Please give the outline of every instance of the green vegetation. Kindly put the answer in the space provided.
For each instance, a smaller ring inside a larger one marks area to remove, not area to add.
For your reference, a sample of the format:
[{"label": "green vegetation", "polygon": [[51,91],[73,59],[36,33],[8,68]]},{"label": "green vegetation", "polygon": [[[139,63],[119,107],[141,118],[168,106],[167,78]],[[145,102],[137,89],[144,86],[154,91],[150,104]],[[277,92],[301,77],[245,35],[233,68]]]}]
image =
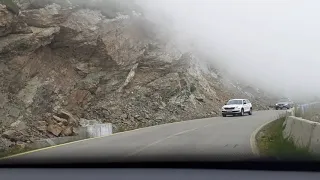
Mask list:
[{"label": "green vegetation", "polygon": [[35,149],[24,147],[26,148],[17,147],[13,147],[8,150],[6,151],[0,151],[0,158],[1,158],[17,154],[33,150]]},{"label": "green vegetation", "polygon": [[18,14],[19,12],[19,7],[11,0],[0,0],[0,4],[2,4],[6,5],[8,10],[9,10],[15,14]]},{"label": "green vegetation", "polygon": [[299,148],[295,147],[294,143],[289,139],[285,139],[282,134],[283,128],[284,130],[283,124],[285,120],[285,117],[282,117],[277,120],[269,124],[260,131],[257,137],[257,145],[262,156],[271,157],[273,157],[282,160],[293,160],[297,159],[308,160],[314,160],[315,158],[314,156],[310,154],[307,148]]}]

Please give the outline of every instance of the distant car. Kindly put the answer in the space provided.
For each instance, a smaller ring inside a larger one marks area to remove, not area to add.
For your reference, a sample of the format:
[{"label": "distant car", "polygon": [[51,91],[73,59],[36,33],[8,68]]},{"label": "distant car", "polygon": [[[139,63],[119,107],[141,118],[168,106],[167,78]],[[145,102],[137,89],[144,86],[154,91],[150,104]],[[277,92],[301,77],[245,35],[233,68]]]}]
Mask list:
[{"label": "distant car", "polygon": [[251,102],[247,99],[230,99],[222,108],[222,116],[225,117],[228,115],[239,115],[243,116],[245,113],[249,113],[247,114],[252,115],[252,106]]},{"label": "distant car", "polygon": [[289,109],[293,107],[293,102],[289,99],[283,99],[279,100],[275,105],[275,109],[277,110],[282,109]]}]

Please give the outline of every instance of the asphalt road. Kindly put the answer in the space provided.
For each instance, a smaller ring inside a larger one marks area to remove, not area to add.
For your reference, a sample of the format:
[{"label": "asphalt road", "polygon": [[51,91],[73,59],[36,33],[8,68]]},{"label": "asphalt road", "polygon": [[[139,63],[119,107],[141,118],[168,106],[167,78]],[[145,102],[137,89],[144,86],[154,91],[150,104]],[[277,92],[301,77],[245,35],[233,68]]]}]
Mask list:
[{"label": "asphalt road", "polygon": [[219,117],[193,120],[156,126],[120,133],[105,137],[92,139],[55,147],[46,148],[46,149],[13,157],[6,160],[13,162],[20,162],[41,161],[50,162],[56,160],[65,162],[78,161],[96,161],[100,160],[107,161],[118,161],[169,160],[177,159],[175,160],[189,160],[193,158],[207,160],[234,160],[254,157],[250,142],[250,138],[253,132],[262,125],[277,118],[282,111],[269,110],[271,111],[260,111],[254,112],[252,116]]}]

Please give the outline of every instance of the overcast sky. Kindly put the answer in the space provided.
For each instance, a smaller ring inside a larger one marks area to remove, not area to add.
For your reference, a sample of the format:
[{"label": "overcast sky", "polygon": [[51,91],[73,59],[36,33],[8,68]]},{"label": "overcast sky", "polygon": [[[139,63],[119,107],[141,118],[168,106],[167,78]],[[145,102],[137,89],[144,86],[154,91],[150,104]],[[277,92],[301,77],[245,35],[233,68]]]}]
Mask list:
[{"label": "overcast sky", "polygon": [[[312,93],[317,94],[320,90],[320,43],[320,10],[319,12],[320,1],[314,0],[263,0],[206,0],[138,0],[139,4],[145,8],[150,10],[148,16],[157,17],[161,11],[169,15],[173,24],[170,28],[175,29],[179,34],[196,40],[196,45],[202,47],[202,50],[211,54],[213,61],[218,61],[227,66],[229,71],[240,73],[242,77],[249,78],[255,84],[261,84],[267,87],[278,90],[284,90],[293,93]],[[161,17],[156,20],[161,24]]]}]

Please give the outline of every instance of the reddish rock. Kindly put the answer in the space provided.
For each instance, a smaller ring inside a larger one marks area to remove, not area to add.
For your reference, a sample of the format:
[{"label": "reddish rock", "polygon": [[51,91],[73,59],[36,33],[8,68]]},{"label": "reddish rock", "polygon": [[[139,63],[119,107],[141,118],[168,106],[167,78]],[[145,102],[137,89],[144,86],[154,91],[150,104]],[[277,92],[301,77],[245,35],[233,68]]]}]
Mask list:
[{"label": "reddish rock", "polygon": [[85,90],[76,90],[74,91],[70,94],[70,95],[68,99],[68,105],[71,106],[75,106],[80,105],[91,95],[89,91]]},{"label": "reddish rock", "polygon": [[73,128],[70,126],[69,126],[65,128],[62,132],[63,135],[67,136],[71,136],[73,133]]},{"label": "reddish rock", "polygon": [[60,126],[60,122],[62,125],[67,125],[68,124],[68,120],[61,118],[58,117],[53,115],[53,117],[59,124]]},{"label": "reddish rock", "polygon": [[59,136],[61,133],[63,129],[62,128],[62,127],[56,124],[51,124],[47,127],[47,131],[51,133],[56,136]]}]

